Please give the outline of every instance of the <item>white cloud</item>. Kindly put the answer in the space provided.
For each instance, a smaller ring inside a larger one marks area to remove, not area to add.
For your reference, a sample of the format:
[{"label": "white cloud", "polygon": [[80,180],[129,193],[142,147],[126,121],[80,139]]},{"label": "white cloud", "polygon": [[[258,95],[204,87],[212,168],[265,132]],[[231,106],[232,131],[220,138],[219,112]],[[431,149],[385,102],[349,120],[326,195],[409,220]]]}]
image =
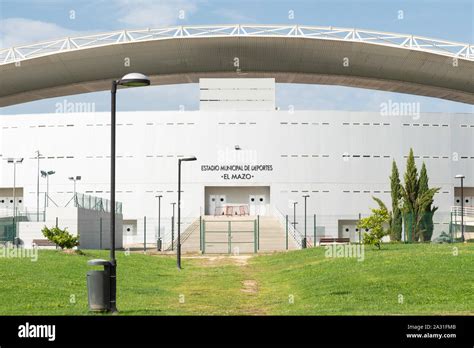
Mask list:
[{"label": "white cloud", "polygon": [[69,36],[73,36],[83,34],[84,32],[75,31],[65,28],[53,23],[46,22],[21,18],[8,18],[2,20],[0,27],[0,47],[5,48],[26,44],[30,44],[53,39],[60,39]]},{"label": "white cloud", "polygon": [[158,27],[174,25],[188,20],[191,15],[197,11],[197,1],[183,0],[170,1],[136,0],[120,0],[118,4],[120,8],[118,21],[124,23],[130,28]]}]

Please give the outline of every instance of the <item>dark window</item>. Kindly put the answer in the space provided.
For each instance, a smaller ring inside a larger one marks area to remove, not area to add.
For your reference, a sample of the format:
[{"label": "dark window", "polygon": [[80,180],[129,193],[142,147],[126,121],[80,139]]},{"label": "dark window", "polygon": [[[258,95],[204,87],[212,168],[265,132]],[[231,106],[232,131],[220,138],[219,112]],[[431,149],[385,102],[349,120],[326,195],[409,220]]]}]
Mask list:
[{"label": "dark window", "polygon": [[224,198],[220,198],[220,201],[223,202],[224,200]]},{"label": "dark window", "polygon": [[254,202],[255,200],[255,198],[251,198],[251,202]]},{"label": "dark window", "polygon": [[212,198],[211,201],[214,202],[215,200],[215,198]]},{"label": "dark window", "polygon": [[466,199],[465,202],[468,203],[469,203],[469,199]]},{"label": "dark window", "polygon": [[13,200],[10,200],[10,203],[13,203]]},{"label": "dark window", "polygon": [[355,231],[358,232],[359,230],[357,227]]},{"label": "dark window", "polygon": [[346,228],[345,231],[348,232],[349,232],[349,228]]},{"label": "dark window", "polygon": [[22,200],[21,199],[17,202],[22,203]]},{"label": "dark window", "polygon": [[127,228],[127,232],[130,232],[130,228]]},{"label": "dark window", "polygon": [[368,232],[370,230],[366,228],[365,231]]},{"label": "dark window", "polygon": [[457,198],[456,203],[460,203],[460,200],[458,199]]},{"label": "dark window", "polygon": [[263,202],[263,198],[260,198],[260,202]]}]

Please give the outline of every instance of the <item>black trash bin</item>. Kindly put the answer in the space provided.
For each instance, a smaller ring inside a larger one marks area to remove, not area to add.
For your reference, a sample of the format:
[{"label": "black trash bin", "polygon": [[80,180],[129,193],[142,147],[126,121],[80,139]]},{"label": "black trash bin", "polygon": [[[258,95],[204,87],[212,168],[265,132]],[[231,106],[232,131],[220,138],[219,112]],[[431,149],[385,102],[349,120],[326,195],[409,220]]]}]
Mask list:
[{"label": "black trash bin", "polygon": [[109,261],[101,259],[94,259],[88,261],[88,265],[93,266],[102,266],[105,268],[102,270],[92,270],[87,272],[87,283],[88,295],[89,311],[106,311],[110,310],[110,270],[111,264]]},{"label": "black trash bin", "polygon": [[162,240],[163,239],[159,238],[157,240],[157,251],[161,251],[162,249]]}]

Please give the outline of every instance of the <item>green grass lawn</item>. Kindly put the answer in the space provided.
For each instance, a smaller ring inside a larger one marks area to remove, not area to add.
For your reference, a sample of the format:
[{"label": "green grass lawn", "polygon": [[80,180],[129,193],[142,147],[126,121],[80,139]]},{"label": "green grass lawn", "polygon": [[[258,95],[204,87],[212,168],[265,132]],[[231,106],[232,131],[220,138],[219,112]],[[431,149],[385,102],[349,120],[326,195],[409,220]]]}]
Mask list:
[{"label": "green grass lawn", "polygon": [[[133,253],[127,256],[122,252],[118,252],[118,308],[123,315],[303,315],[334,315],[407,314],[474,315],[474,244],[410,245],[385,245],[381,251],[366,246],[363,262],[353,258],[326,258],[324,248],[318,248],[246,258],[208,257],[183,259],[184,270],[177,271],[174,257]],[[27,258],[0,258],[0,315],[88,315],[86,282],[87,260],[94,258],[107,258],[107,251],[86,251],[85,255],[67,254],[61,252],[40,250],[38,261],[34,262]],[[453,249],[458,248],[458,256],[454,255]]]}]

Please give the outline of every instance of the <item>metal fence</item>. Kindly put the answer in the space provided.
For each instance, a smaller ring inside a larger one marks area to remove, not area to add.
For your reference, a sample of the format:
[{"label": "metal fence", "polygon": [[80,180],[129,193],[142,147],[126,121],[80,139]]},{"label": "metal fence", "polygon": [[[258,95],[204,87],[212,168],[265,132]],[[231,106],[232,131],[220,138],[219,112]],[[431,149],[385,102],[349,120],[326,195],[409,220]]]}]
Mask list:
[{"label": "metal fence", "polygon": [[[73,197],[73,200],[76,207],[92,210],[107,212],[111,212],[111,205],[110,200],[90,195],[80,193],[76,193]],[[116,202],[115,210],[116,214],[122,214],[122,202]],[[66,204],[67,205],[70,203]]]},{"label": "metal fence", "polygon": [[[311,247],[319,244],[322,238],[349,238],[351,242],[358,243],[362,241],[365,233],[370,231],[357,228],[360,220],[369,216],[369,214],[337,215],[329,215],[317,214],[308,211],[307,215],[298,214],[295,216],[292,212],[288,211],[284,213],[277,209],[273,212],[286,227],[289,238],[300,248],[304,247],[304,243],[306,240],[306,246]],[[429,240],[434,242],[453,241],[460,239],[461,235],[460,210],[456,211],[446,212],[425,213],[415,219],[411,214],[403,214],[403,219],[401,241],[406,242],[422,241],[423,231],[428,228],[433,232]],[[464,224],[465,237],[469,239],[471,232],[474,236],[474,213],[472,217],[473,226],[469,226],[469,219],[465,211]],[[388,236],[384,240],[389,241]],[[386,229],[390,228],[387,224]]]},{"label": "metal fence", "polygon": [[202,220],[201,224],[200,243],[200,249],[204,255],[204,253],[225,253],[230,254],[251,253],[249,252],[257,253],[258,249],[258,230],[257,219],[241,220],[229,220]]}]

